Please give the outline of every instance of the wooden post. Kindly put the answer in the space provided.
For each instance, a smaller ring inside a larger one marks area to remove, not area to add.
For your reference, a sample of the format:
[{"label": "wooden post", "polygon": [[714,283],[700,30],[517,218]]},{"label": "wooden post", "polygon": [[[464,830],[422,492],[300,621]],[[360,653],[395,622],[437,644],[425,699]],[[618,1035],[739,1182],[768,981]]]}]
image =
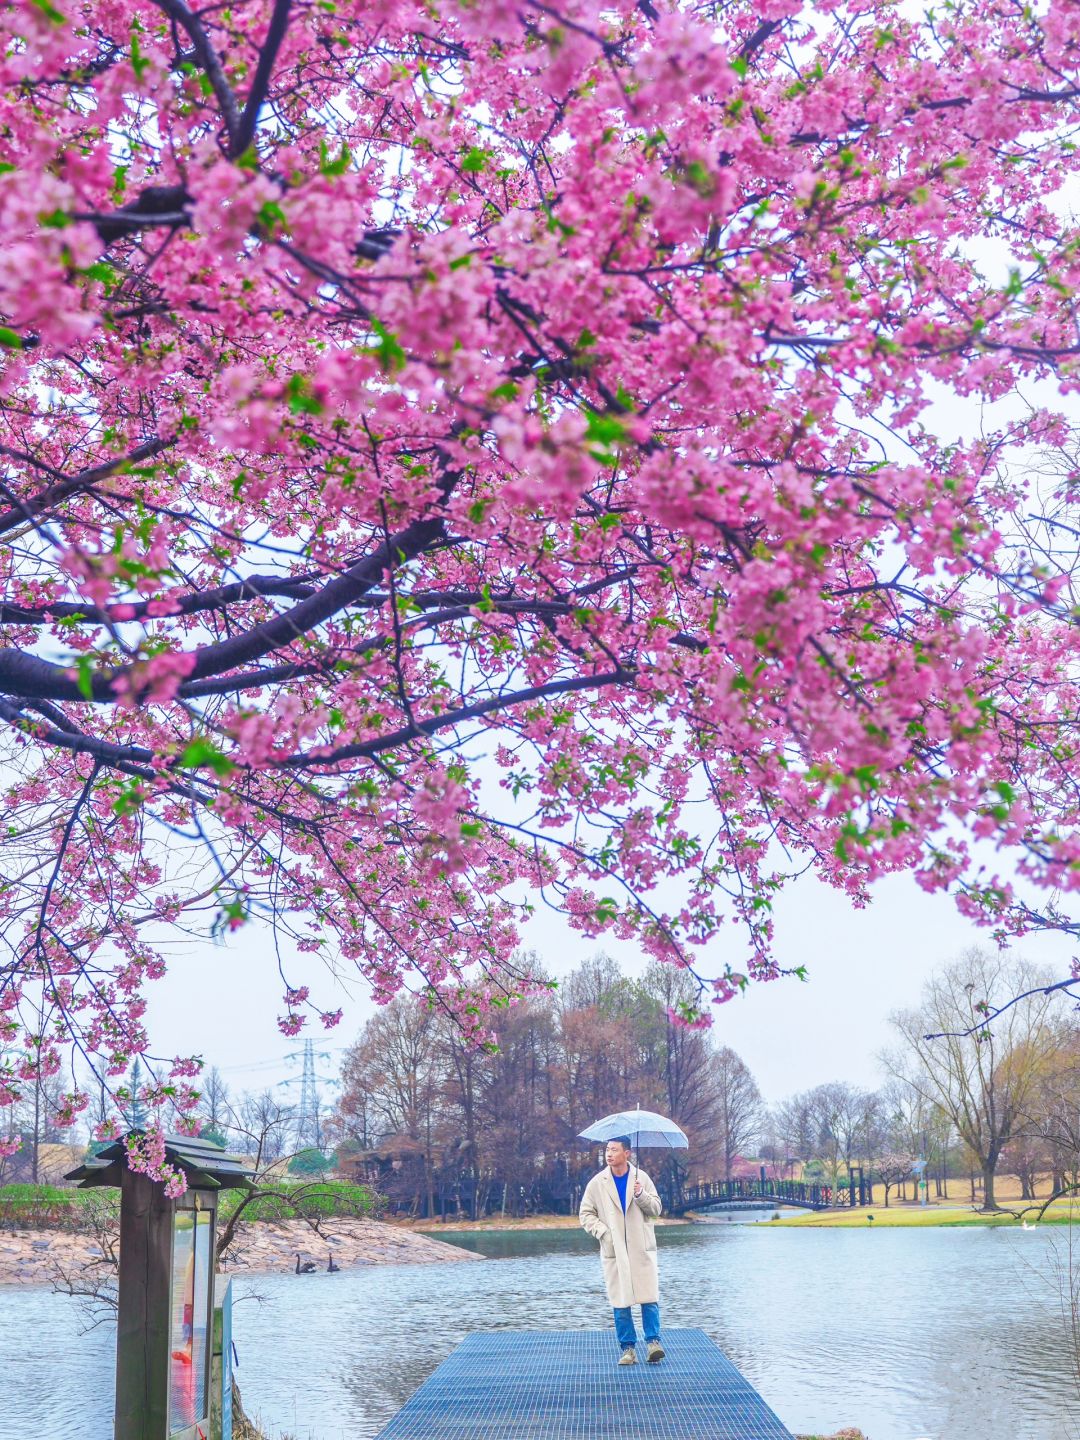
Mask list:
[{"label": "wooden post", "polygon": [[165,1137],[165,1161],[181,1169],[188,1182],[187,1193],[175,1200],[166,1197],[164,1184],[128,1168],[128,1150],[133,1139],[143,1140],[145,1134],[138,1129],[108,1145],[64,1178],[80,1181],[80,1188],[107,1186],[121,1191],[114,1440],[207,1440],[209,1427],[215,1236],[218,1195],[223,1188],[254,1188],[242,1161],[211,1141],[188,1137]]},{"label": "wooden post", "polygon": [[172,1217],[173,1206],[161,1184],[126,1168],[122,1175],[115,1418],[115,1440],[162,1440],[169,1435],[169,1323]]}]

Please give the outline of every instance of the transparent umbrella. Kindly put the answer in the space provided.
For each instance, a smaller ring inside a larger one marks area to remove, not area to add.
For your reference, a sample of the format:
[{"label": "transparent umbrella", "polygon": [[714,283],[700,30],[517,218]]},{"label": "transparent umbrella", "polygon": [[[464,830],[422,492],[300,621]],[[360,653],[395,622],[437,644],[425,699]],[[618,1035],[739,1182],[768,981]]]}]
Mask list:
[{"label": "transparent umbrella", "polygon": [[603,1117],[579,1133],[579,1138],[596,1142],[604,1142],[624,1136],[632,1137],[635,1152],[640,1148],[662,1148],[667,1149],[688,1148],[688,1137],[673,1121],[655,1112],[643,1110],[639,1106]]}]

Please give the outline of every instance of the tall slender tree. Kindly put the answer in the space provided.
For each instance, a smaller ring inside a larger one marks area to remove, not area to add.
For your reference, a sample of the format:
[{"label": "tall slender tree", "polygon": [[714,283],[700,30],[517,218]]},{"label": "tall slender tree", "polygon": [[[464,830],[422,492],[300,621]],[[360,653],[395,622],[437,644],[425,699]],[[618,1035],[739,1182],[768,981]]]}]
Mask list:
[{"label": "tall slender tree", "polygon": [[759,1089],[746,1063],[729,1047],[725,1046],[709,1055],[708,1062],[714,1084],[715,1112],[721,1138],[723,1177],[730,1180],[735,1156],[748,1153],[762,1133],[763,1104]]}]

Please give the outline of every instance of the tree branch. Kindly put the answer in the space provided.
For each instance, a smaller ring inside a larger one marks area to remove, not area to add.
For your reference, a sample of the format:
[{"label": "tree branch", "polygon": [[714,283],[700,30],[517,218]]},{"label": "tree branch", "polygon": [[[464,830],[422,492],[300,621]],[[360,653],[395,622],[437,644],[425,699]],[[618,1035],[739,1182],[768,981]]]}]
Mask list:
[{"label": "tree branch", "polygon": [[84,470],[25,500],[18,500],[6,511],[0,513],[0,533],[27,522],[66,499],[90,488],[97,483],[121,472],[127,467],[139,464],[171,447],[175,442],[175,437],[156,437],[141,444],[128,454]]},{"label": "tree branch", "polygon": [[287,29],[291,0],[276,0],[266,38],[261,49],[258,63],[243,113],[239,119],[232,147],[233,158],[243,154],[253,142],[259,113],[268,93],[274,63]]},{"label": "tree branch", "polygon": [[229,84],[220,61],[200,20],[183,0],[155,0],[156,5],[185,30],[192,42],[195,55],[211,83],[229,139],[230,154],[237,155],[236,142],[239,131],[240,117],[235,96]]}]

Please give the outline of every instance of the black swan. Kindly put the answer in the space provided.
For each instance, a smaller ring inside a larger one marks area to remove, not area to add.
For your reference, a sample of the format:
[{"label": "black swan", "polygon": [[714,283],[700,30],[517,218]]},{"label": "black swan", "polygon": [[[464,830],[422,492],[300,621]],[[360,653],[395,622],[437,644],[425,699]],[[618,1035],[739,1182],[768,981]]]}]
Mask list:
[{"label": "black swan", "polygon": [[332,1252],[328,1252],[328,1260],[327,1273],[339,1273],[340,1267],[335,1264],[333,1259]]},{"label": "black swan", "polygon": [[300,1252],[296,1252],[296,1263],[295,1274],[304,1274],[315,1273],[317,1268],[314,1262],[308,1261],[301,1263]]}]

